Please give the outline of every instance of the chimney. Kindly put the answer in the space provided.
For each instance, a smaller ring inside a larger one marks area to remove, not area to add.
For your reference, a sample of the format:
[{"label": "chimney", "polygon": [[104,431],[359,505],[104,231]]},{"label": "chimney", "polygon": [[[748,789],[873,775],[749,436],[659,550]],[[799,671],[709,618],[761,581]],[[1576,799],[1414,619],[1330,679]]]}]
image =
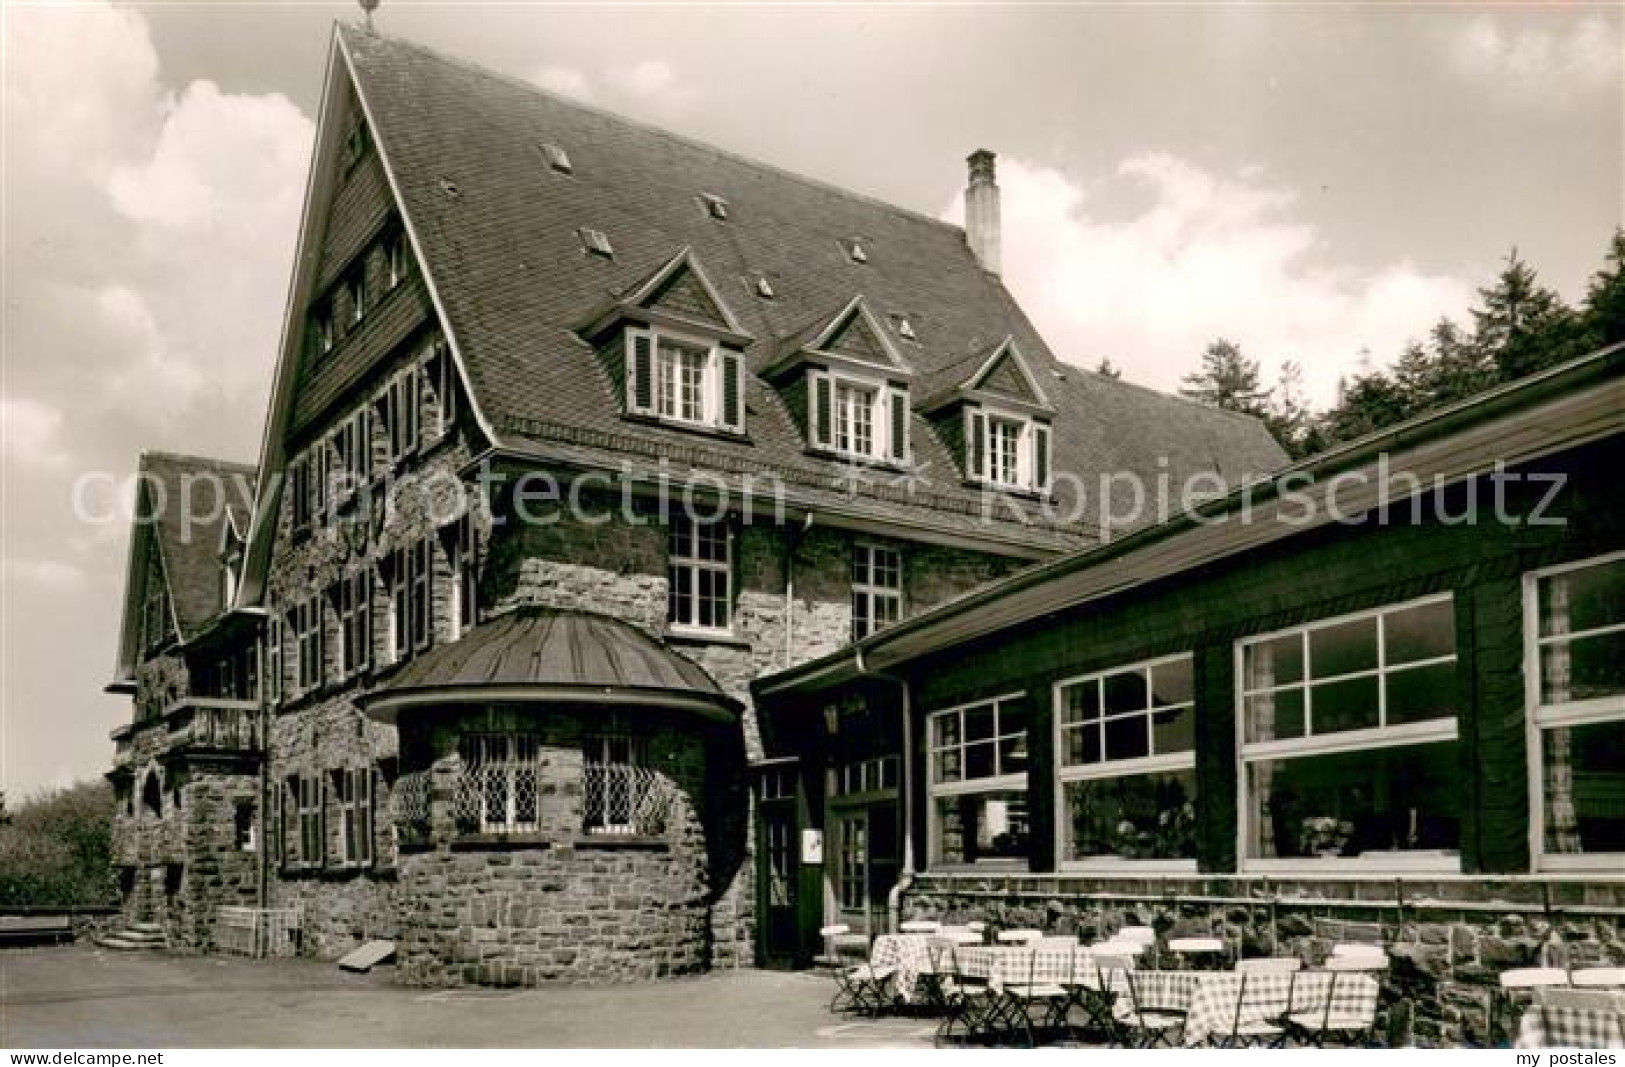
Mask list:
[{"label": "chimney", "polygon": [[995,176],[995,153],[980,148],[967,157],[969,176],[966,192],[965,231],[967,243],[980,266],[985,270],[996,275],[1001,273],[1001,234],[1000,195]]}]

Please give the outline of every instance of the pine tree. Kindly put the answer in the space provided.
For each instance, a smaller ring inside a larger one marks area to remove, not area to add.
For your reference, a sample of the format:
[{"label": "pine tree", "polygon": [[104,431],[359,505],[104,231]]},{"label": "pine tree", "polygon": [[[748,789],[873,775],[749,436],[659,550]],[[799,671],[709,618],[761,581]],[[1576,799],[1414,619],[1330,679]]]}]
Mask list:
[{"label": "pine tree", "polygon": [[1103,377],[1114,380],[1121,380],[1121,369],[1114,364],[1109,357],[1103,357],[1095,370],[1096,373]]},{"label": "pine tree", "polygon": [[1592,276],[1581,315],[1584,335],[1583,348],[1590,350],[1625,341],[1625,228],[1615,228],[1606,254],[1604,267]]},{"label": "pine tree", "polygon": [[1304,395],[1301,366],[1297,362],[1289,360],[1282,365],[1276,385],[1270,396],[1264,416],[1265,426],[1290,457],[1297,459],[1307,455],[1315,443],[1311,436],[1313,425],[1313,414]]},{"label": "pine tree", "polygon": [[1474,343],[1495,367],[1499,381],[1506,382],[1520,378],[1576,354],[1580,344],[1577,318],[1556,293],[1540,284],[1533,269],[1512,249],[1505,267],[1492,285],[1478,290],[1484,306],[1472,311],[1475,324]]},{"label": "pine tree", "polygon": [[1202,367],[1199,372],[1184,376],[1181,395],[1211,406],[1261,417],[1265,415],[1270,390],[1261,387],[1258,361],[1246,358],[1237,343],[1221,338],[1209,344],[1202,357]]}]

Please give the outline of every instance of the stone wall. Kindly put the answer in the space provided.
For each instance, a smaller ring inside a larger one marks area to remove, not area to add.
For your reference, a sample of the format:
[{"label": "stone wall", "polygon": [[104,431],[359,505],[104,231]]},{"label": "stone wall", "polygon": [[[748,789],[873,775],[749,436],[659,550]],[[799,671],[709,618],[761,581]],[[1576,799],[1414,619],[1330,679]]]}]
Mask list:
[{"label": "stone wall", "polygon": [[[705,734],[691,723],[627,716],[615,728],[646,738],[651,764],[672,790],[673,803],[659,832],[644,837],[593,835],[584,831],[582,738],[607,724],[604,708],[562,712],[490,708],[471,717],[403,722],[403,744],[410,764],[432,755],[431,841],[402,849],[398,961],[402,980],[423,985],[533,985],[545,982],[607,982],[655,978],[700,971],[712,965],[709,934],[713,875]],[[456,823],[453,798],[462,766],[456,742],[464,730],[483,732],[523,731],[539,738],[535,831],[496,839]],[[726,739],[717,737],[715,748],[727,749]]]},{"label": "stone wall", "polygon": [[1377,1031],[1391,1043],[1438,1047],[1505,1043],[1508,1013],[1491,1011],[1498,973],[1517,966],[1625,965],[1625,882],[1521,879],[1385,879],[1322,881],[1232,878],[1093,878],[1075,875],[987,877],[922,874],[904,897],[903,916],[958,921],[980,918],[997,927],[1035,927],[1098,941],[1125,925],[1152,925],[1161,938],[1219,935],[1241,956],[1296,955],[1312,965],[1323,961],[1337,942],[1383,944],[1392,956]]}]

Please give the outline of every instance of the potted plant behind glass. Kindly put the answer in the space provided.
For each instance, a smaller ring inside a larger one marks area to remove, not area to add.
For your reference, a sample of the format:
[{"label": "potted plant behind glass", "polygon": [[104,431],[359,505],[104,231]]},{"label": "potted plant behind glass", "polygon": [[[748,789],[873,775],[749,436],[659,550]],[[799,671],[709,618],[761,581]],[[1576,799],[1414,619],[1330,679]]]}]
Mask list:
[{"label": "potted plant behind glass", "polygon": [[1343,855],[1355,828],[1351,821],[1338,819],[1333,816],[1306,817],[1302,822],[1300,836],[1300,852],[1305,855],[1317,855],[1327,859]]}]

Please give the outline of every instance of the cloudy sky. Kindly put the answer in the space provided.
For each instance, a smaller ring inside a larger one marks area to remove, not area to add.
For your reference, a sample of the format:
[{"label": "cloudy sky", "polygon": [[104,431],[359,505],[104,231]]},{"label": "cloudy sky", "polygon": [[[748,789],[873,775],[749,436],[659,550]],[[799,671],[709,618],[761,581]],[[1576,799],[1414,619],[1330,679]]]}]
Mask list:
[{"label": "cloudy sky", "polygon": [[[1364,358],[1382,364],[1441,314],[1460,314],[1513,245],[1568,299],[1578,299],[1622,213],[1622,15],[1618,6],[991,6],[645,7],[383,3],[378,27],[631,115],[922,211],[956,218],[966,153],[981,146],[1000,153],[1007,280],[1058,352],[1086,366],[1109,356],[1132,380],[1172,389],[1214,336],[1232,337],[1269,367],[1294,357],[1319,402]],[[0,784],[14,796],[105,770],[109,729],[128,717],[128,701],[100,694],[113,665],[128,529],[116,512],[142,447],[255,459],[332,20],[358,14],[351,4],[26,5],[3,5],[4,378],[0,383]]]}]

